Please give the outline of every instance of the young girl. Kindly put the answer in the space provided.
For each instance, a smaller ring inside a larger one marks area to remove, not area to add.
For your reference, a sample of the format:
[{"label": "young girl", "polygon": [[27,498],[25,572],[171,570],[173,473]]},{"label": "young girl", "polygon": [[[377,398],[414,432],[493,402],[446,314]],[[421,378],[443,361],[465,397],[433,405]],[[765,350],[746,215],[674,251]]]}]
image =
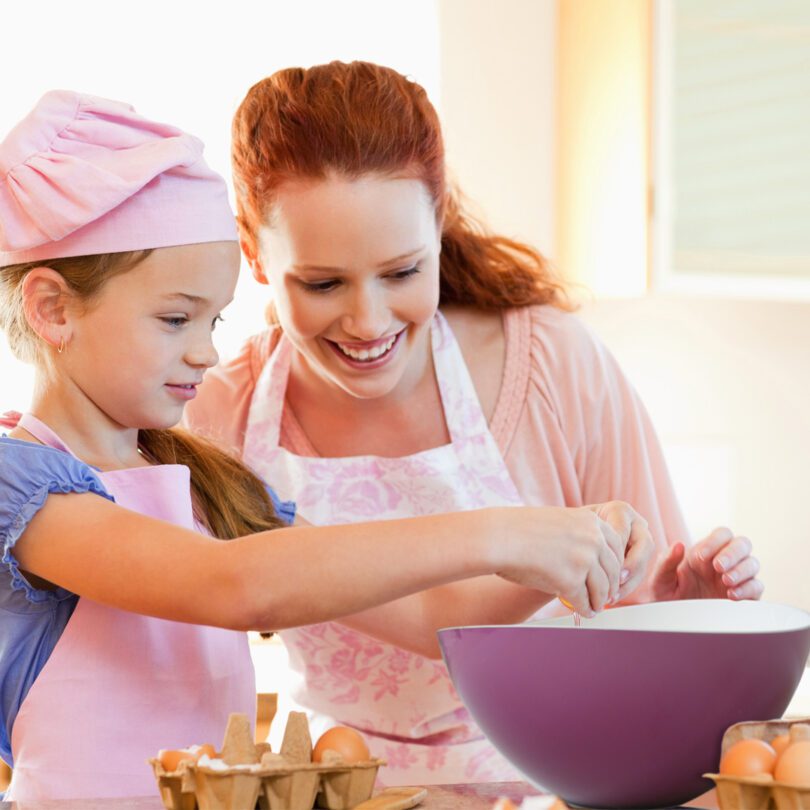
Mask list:
[{"label": "young girl", "polygon": [[[522,586],[524,604],[512,614],[520,618],[559,594],[585,614],[621,597],[642,580],[653,548],[645,522],[623,503],[583,508],[497,508],[332,528],[290,527],[295,511],[243,465],[205,442],[173,429],[217,355],[210,338],[220,313],[232,298],[240,260],[224,182],[205,165],[200,142],[172,127],[143,119],[128,105],[70,92],[52,92],[0,143],[0,322],[16,355],[37,365],[36,391],[29,412],[9,422],[10,434],[0,439],[0,755],[15,766],[8,799],[131,796],[154,792],[153,778],[144,760],[160,749],[220,739],[229,711],[255,712],[255,685],[244,629],[282,629],[353,614],[424,589],[421,610],[431,617],[436,595],[463,579],[493,574]],[[407,613],[394,607],[373,632],[394,645],[410,636]]]},{"label": "young girl", "polygon": [[[238,357],[214,370],[186,414],[190,425],[229,444],[313,524],[365,521],[370,514],[395,519],[493,503],[571,506],[617,498],[631,502],[648,520],[663,561],[632,599],[756,598],[763,592],[750,542],[724,528],[686,550],[688,537],[653,427],[639,399],[608,350],[572,315],[561,285],[534,248],[484,230],[467,217],[447,179],[439,119],[421,86],[392,70],[372,63],[337,63],[282,70],[252,86],[233,119],[233,161],[242,245],[257,280],[270,286],[277,323],[249,340]],[[484,578],[454,585],[453,600],[436,598],[436,610],[427,614],[415,599],[339,621],[282,632],[297,679],[293,696],[318,729],[337,720],[362,729],[374,752],[390,761],[384,777],[391,783],[462,782],[515,778],[467,716],[436,656],[434,627],[444,625],[443,610],[474,624],[483,611],[506,622],[531,609],[563,610],[558,602],[542,606],[508,582]],[[395,610],[404,641],[383,646],[373,637]]]}]

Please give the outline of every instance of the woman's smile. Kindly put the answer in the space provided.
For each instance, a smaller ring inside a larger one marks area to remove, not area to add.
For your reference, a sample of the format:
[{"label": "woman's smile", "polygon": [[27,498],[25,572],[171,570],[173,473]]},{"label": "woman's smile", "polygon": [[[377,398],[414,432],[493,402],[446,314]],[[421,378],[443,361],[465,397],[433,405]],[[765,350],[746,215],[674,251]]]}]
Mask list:
[{"label": "woman's smile", "polygon": [[325,342],[342,361],[351,367],[366,370],[373,370],[387,364],[395,355],[406,329],[402,329],[394,335],[388,335],[373,341],[351,342],[335,341],[325,338]]}]

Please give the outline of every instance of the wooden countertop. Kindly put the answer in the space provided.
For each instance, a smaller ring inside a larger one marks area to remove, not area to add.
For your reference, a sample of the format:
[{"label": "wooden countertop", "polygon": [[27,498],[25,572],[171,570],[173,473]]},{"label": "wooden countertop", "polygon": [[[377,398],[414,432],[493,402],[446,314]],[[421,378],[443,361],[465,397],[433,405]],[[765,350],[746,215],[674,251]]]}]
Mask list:
[{"label": "wooden countertop", "polygon": [[[538,794],[536,790],[528,784],[520,782],[488,783],[465,785],[437,785],[428,787],[428,796],[420,807],[424,810],[489,810],[496,799],[501,796],[506,796],[519,805],[524,796]],[[164,810],[161,799],[157,796],[126,799],[116,799],[15,802],[0,802],[0,810]],[[716,810],[717,805],[713,791],[690,803],[686,807]]]}]

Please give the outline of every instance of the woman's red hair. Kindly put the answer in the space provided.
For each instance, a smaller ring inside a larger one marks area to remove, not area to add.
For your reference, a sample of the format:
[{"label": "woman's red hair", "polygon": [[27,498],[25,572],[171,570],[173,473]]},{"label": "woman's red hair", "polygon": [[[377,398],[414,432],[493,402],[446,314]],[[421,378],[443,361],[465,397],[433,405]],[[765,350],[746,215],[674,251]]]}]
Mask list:
[{"label": "woman's red hair", "polygon": [[290,68],[278,72],[252,86],[236,113],[232,130],[232,157],[240,229],[250,251],[255,255],[258,230],[271,212],[274,192],[287,180],[324,179],[333,173],[350,179],[369,174],[415,177],[423,182],[430,193],[442,225],[440,268],[440,304],[462,304],[488,310],[549,303],[568,309],[564,288],[540,253],[532,247],[486,231],[463,211],[457,191],[449,186],[446,176],[443,141],[438,117],[423,88],[392,69],[365,62],[335,62],[306,69]]}]

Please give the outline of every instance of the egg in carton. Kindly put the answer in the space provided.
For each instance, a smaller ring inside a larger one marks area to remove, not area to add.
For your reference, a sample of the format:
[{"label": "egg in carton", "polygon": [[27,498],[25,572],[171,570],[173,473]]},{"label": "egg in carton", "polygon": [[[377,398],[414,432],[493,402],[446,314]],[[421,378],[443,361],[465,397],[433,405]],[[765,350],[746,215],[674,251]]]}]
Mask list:
[{"label": "egg in carton", "polygon": [[[703,775],[715,782],[720,810],[810,810],[810,784],[797,784],[774,780],[771,774],[751,776],[737,776],[710,773]],[[753,721],[734,724],[725,732],[721,746],[721,757],[732,746],[744,740],[757,739],[772,745],[777,738],[788,738],[790,745],[800,741],[807,749],[810,757],[810,717],[790,720]],[[810,760],[806,768],[810,775]]]},{"label": "egg in carton", "polygon": [[161,750],[156,757],[148,760],[153,770],[164,805],[169,810],[196,810],[197,804],[194,788],[194,780],[191,774],[191,768],[201,756],[215,757],[216,753],[212,744],[192,745],[185,749]]},{"label": "egg in carton", "polygon": [[[346,810],[370,798],[378,769],[385,761],[370,758],[367,748],[358,734],[349,729],[330,729],[313,749],[306,714],[291,711],[279,754],[267,753],[262,760],[263,800],[259,803],[267,810],[311,810],[314,805],[331,810]],[[328,748],[331,740],[339,740],[335,745],[343,749],[343,753]],[[343,744],[338,744],[342,734]]]},{"label": "egg in carton", "polygon": [[259,751],[252,741],[250,725],[247,716],[242,714],[230,714],[221,751],[218,756],[212,745],[192,747],[175,751],[162,751],[157,758],[149,760],[156,777],[162,801],[167,810],[243,810],[255,807],[260,781],[258,776],[259,764]]},{"label": "egg in carton", "polygon": [[162,801],[166,810],[197,810],[197,802],[194,790],[194,782],[188,778],[190,760],[181,760],[176,767],[168,770],[164,765],[162,753],[158,757],[149,759],[149,763],[153,769]]},{"label": "egg in carton", "polygon": [[[331,729],[322,739],[326,743],[314,751],[305,713],[290,712],[280,753],[273,753],[268,744],[254,744],[248,717],[242,714],[230,714],[221,751],[218,756],[210,746],[201,756],[200,746],[171,754],[181,754],[180,760],[167,767],[160,757],[151,760],[164,805],[169,810],[252,810],[258,804],[262,810],[312,810],[316,803],[327,810],[347,810],[371,797],[378,769],[385,761],[371,758],[361,737],[351,729]],[[343,752],[329,749],[330,743]]]}]

